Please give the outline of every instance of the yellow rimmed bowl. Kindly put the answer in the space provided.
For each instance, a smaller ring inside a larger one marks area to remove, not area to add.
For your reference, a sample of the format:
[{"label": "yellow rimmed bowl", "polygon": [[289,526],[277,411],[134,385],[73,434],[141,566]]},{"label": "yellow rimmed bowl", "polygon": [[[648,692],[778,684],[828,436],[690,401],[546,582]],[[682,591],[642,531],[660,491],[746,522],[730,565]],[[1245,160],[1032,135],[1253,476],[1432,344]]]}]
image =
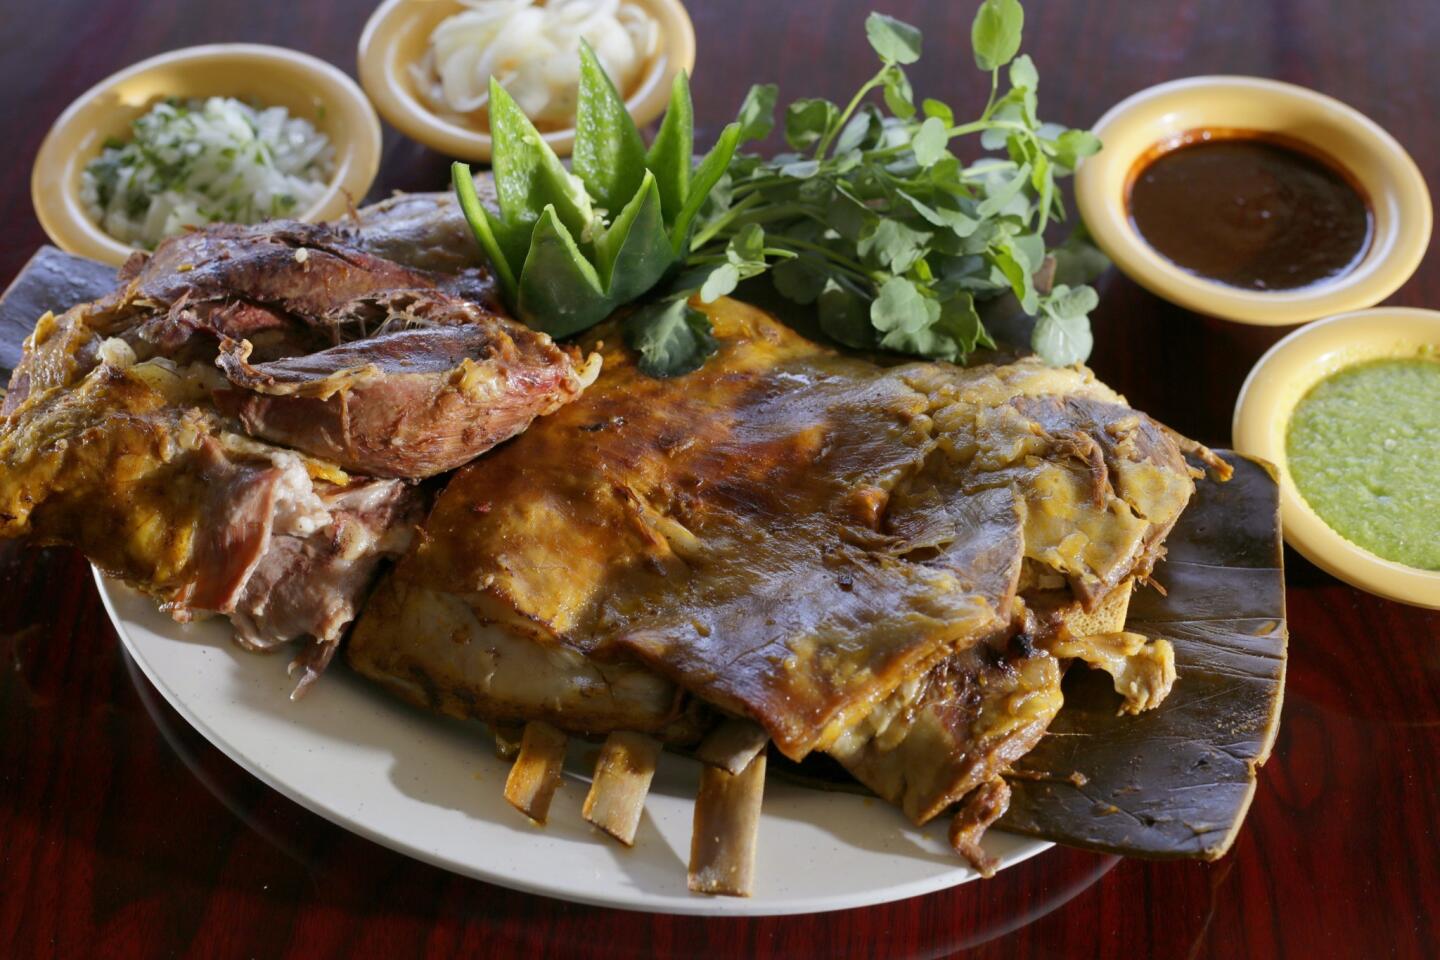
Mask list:
[{"label": "yellow rimmed bowl", "polygon": [[[1107,112],[1093,128],[1104,149],[1081,163],[1075,179],[1077,206],[1095,240],[1125,274],[1156,295],[1193,311],[1246,324],[1292,325],[1374,305],[1389,296],[1415,272],[1429,244],[1434,214],[1425,180],[1405,149],[1377,123],[1345,104],[1307,88],[1261,78],[1238,76],[1201,76],[1164,83],[1131,96]],[[1371,246],[1361,262],[1345,274],[1303,288],[1272,291],[1245,290],[1192,274],[1168,260],[1143,239],[1129,217],[1128,192],[1134,169],[1155,146],[1205,128],[1267,133],[1306,144],[1344,168],[1360,186],[1372,208],[1374,231]]]},{"label": "yellow rimmed bowl", "polygon": [[[489,162],[491,154],[490,134],[438,113],[421,90],[415,69],[426,53],[429,37],[441,21],[466,9],[458,0],[386,0],[371,16],[358,43],[358,72],[362,85],[385,120],[409,137],[446,156],[473,162]],[[693,24],[681,0],[634,0],[658,22],[660,39],[656,53],[648,60],[634,89],[626,92],[626,108],[641,127],[659,118],[669,103],[673,79],[682,70],[693,71],[696,47]],[[541,132],[543,138],[559,156],[567,156],[573,148],[575,130],[571,128]]]},{"label": "yellow rimmed bowl", "polygon": [[1440,312],[1405,308],[1374,308],[1336,316],[1305,326],[1282,339],[1257,362],[1241,389],[1234,414],[1233,444],[1236,451],[1270,461],[1277,466],[1281,491],[1282,524],[1286,541],[1317,566],[1357,587],[1380,596],[1418,606],[1440,609],[1440,571],[1426,571],[1387,560],[1349,541],[1328,525],[1307,503],[1290,474],[1286,453],[1286,433],[1295,406],[1317,382],[1342,369],[1368,360],[1413,357],[1427,348],[1440,349]]},{"label": "yellow rimmed bowl", "polygon": [[228,96],[266,106],[283,106],[295,117],[306,119],[328,136],[335,149],[335,169],[324,194],[297,218],[311,222],[338,218],[365,196],[377,173],[381,150],[380,124],[372,106],[354,81],[330,64],[294,50],[255,44],[215,44],[175,50],[137,63],[101,81],[78,98],[60,116],[41,145],[31,176],[32,197],[38,218],[53,242],[64,250],[114,264],[123,263],[135,248],[112,237],[90,218],[80,197],[81,173],[109,138],[131,139],[131,123],[162,99]]}]

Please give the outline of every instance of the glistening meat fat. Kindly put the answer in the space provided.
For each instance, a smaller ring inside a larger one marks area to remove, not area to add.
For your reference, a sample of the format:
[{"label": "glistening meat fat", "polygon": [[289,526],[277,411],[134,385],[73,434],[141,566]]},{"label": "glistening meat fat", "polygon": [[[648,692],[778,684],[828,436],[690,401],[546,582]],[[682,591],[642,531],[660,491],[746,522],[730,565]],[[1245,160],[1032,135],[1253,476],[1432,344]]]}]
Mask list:
[{"label": "glistening meat fat", "polygon": [[[551,413],[577,396],[594,371],[578,367],[546,336],[505,320],[465,322],[466,303],[445,304],[457,314],[437,319],[432,311],[421,320],[394,322],[402,313],[389,313],[380,333],[308,355],[250,364],[248,345],[223,340],[218,361],[231,386],[214,394],[220,408],[237,416],[249,434],[314,454],[350,470],[381,476],[426,477],[456,468],[490,447],[523,431],[535,417]],[[413,301],[398,309],[414,310]]]}]

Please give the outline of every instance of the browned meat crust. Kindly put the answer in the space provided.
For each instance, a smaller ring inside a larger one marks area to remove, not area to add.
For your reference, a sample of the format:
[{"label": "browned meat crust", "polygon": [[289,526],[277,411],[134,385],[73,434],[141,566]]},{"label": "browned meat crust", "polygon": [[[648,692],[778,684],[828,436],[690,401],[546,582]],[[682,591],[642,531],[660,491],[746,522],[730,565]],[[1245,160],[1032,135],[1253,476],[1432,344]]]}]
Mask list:
[{"label": "browned meat crust", "polygon": [[[599,659],[636,657],[708,703],[758,722],[787,757],[825,748],[909,678],[920,677],[945,657],[1012,628],[1019,578],[1027,560],[1039,565],[1089,607],[1140,568],[1194,489],[1182,459],[1160,429],[1083,371],[1049,369],[1034,363],[970,370],[932,363],[883,368],[811,344],[757,310],[726,300],[709,309],[722,345],[718,356],[684,380],[658,381],[639,374],[629,353],[605,332],[605,374],[581,399],[455,476],[396,576],[462,598],[482,618],[547,645],[564,645]],[[950,802],[942,789],[917,807],[917,816]]]},{"label": "browned meat crust", "polygon": [[578,395],[586,380],[571,356],[543,335],[500,315],[490,275],[470,266],[454,274],[434,273],[381,258],[359,247],[353,234],[333,227],[280,221],[251,226],[220,225],[165,241],[149,258],[137,253],[120,273],[120,289],[95,303],[77,306],[58,319],[42,320],[13,379],[5,410],[14,411],[30,394],[73,383],[98,362],[98,343],[106,337],[124,341],[139,360],[161,357],[180,363],[217,361],[231,383],[216,398],[253,435],[319,456],[351,470],[377,476],[424,477],[455,468]]},{"label": "browned meat crust", "polygon": [[[357,668],[407,696],[466,716],[556,722],[552,708],[586,674],[621,669],[631,684],[663,677],[704,703],[756,724],[792,760],[820,749],[919,823],[960,806],[951,834],[957,851],[988,871],[979,839],[1007,802],[1003,774],[1041,739],[1063,702],[1060,680],[1071,656],[1108,668],[1133,709],[1150,708],[1169,690],[1168,647],[1117,641],[1132,583],[1147,575],[1194,488],[1192,473],[1170,434],[1081,369],[1051,369],[1032,362],[964,370],[943,364],[874,365],[817,347],[752,308],[724,299],[708,309],[722,346],[705,368],[676,381],[641,376],[612,328],[601,332],[604,374],[579,400],[455,475],[413,547],[363,616],[349,653]],[[665,718],[663,697],[616,706],[608,690],[593,702],[606,709],[558,724],[574,733],[655,729]],[[493,677],[529,663],[522,684],[499,685]],[[433,621],[437,625],[419,640],[406,624]]]},{"label": "browned meat crust", "polygon": [[376,476],[426,477],[455,468],[497,443],[523,431],[535,417],[547,414],[577,396],[584,385],[569,357],[544,336],[516,323],[481,322],[395,330],[308,355],[250,365],[245,344],[224,340],[217,363],[235,389],[217,391],[215,398],[221,409],[238,416],[248,433],[328,459],[347,469]]},{"label": "browned meat crust", "polygon": [[431,273],[363,251],[353,233],[333,226],[284,221],[270,221],[252,226],[218,225],[164,241],[148,259],[137,253],[125,269],[121,278],[132,278],[120,294],[124,299],[169,307],[183,300],[191,303],[230,302],[237,296],[299,318],[319,318],[353,300],[404,289],[437,289],[482,305],[495,314],[501,309],[491,275],[473,268],[454,274]]},{"label": "browned meat crust", "polygon": [[[452,273],[483,266],[483,257],[453,193],[448,191],[443,193],[401,193],[360,210],[358,223],[360,244],[370,253],[425,270]],[[493,178],[483,175],[475,177],[477,191],[482,201],[493,209],[497,207]]]}]

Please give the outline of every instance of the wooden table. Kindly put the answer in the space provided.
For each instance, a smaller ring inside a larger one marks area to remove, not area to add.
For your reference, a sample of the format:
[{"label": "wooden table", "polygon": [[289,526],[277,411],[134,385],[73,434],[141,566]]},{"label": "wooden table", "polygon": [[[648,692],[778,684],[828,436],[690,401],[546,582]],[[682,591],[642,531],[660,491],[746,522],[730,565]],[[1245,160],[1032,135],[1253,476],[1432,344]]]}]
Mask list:
[{"label": "wooden table", "polygon": [[[1144,863],[1057,849],[984,882],[882,907],[819,916],[750,920],[710,920],[629,914],[532,897],[448,874],[359,839],[283,799],[224,758],[165,705],[120,650],[82,559],[72,551],[0,546],[0,956],[489,956],[1036,957],[1435,956],[1440,943],[1440,617],[1356,592],[1287,553],[1292,655],[1282,731],[1241,838],[1220,863]],[[1042,70],[1042,116],[1084,126],[1125,95],[1156,82],[1197,73],[1254,73],[1309,85],[1356,105],[1398,136],[1433,184],[1440,184],[1440,91],[1432,52],[1440,46],[1440,8],[1431,0],[1155,0],[1031,0],[1026,47]],[[0,279],[8,279],[44,239],[30,207],[29,165],[49,124],[73,97],[107,73],[162,50],[204,42],[246,40],[297,46],[349,69],[370,2],[48,0],[7,16],[0,37],[0,121],[10,162],[0,169]],[[1093,367],[1137,405],[1203,442],[1226,444],[1234,395],[1254,359],[1284,332],[1208,321],[1160,301],[1115,274],[1103,279]],[[778,80],[784,96],[821,95],[844,100],[874,68],[861,25],[869,3],[807,0],[690,0],[699,39],[696,105],[705,141],[728,119],[752,80]],[[889,0],[887,10],[924,28],[927,54],[913,74],[917,90],[978,109],[984,95],[967,46],[972,2]],[[389,132],[377,195],[444,185],[447,160]],[[1393,303],[1440,307],[1440,256],[1434,250]]]}]

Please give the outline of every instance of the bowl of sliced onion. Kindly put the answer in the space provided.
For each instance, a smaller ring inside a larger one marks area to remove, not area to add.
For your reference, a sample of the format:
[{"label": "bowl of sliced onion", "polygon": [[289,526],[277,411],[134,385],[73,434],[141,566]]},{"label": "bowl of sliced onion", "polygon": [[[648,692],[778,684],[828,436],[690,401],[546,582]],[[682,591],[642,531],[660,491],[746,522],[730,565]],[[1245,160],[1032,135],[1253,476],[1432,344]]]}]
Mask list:
[{"label": "bowl of sliced onion", "polygon": [[161,239],[213,222],[249,223],[274,218],[314,221],[335,219],[363,200],[378,170],[381,144],[379,117],[359,87],[339,69],[308,55],[277,47],[248,44],[216,44],[172,51],[137,63],[101,81],[74,101],[55,122],[37,154],[30,185],[37,215],[51,240],[67,251],[119,265],[135,250],[152,249]]},{"label": "bowl of sliced onion", "polygon": [[359,42],[358,71],[361,83],[383,118],[408,136],[447,156],[472,161],[489,162],[491,149],[488,121],[489,81],[492,76],[515,98],[556,154],[567,155],[573,146],[581,41],[588,43],[624,98],[629,111],[641,127],[658,118],[667,107],[675,75],[693,69],[695,53],[694,27],[681,0],[386,0],[370,18]]}]

